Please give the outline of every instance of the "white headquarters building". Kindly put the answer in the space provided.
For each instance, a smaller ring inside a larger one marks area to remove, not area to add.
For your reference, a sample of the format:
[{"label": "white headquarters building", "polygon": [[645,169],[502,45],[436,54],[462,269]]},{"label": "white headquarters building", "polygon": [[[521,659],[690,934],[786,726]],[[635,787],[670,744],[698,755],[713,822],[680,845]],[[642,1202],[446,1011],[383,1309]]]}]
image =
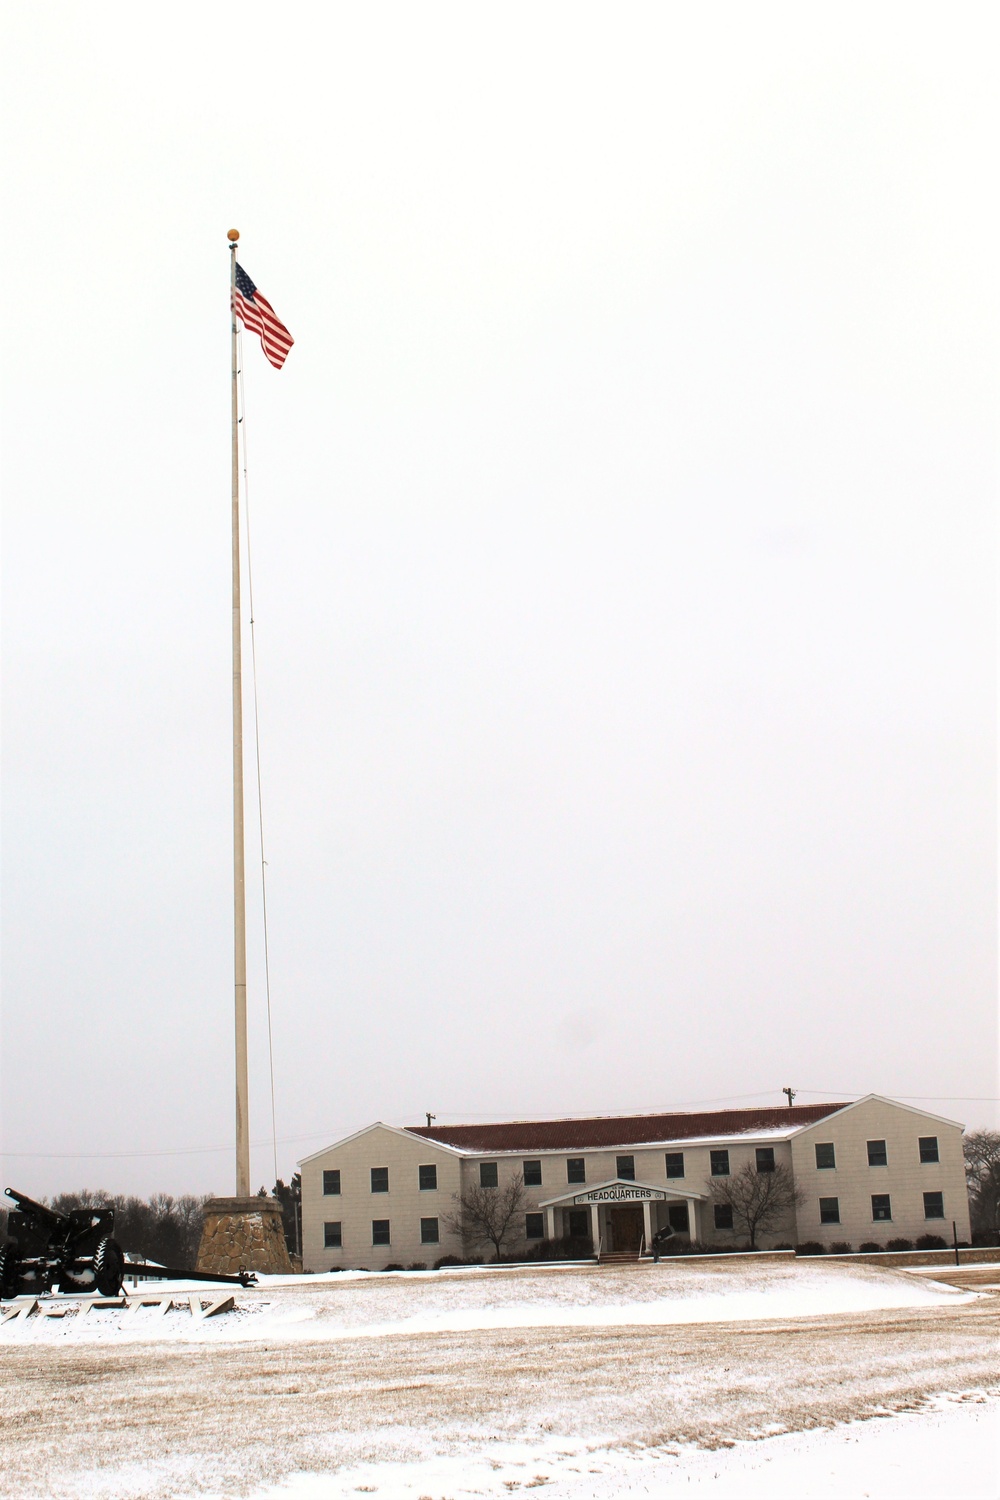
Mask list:
[{"label": "white headquarters building", "polygon": [[501,1189],[516,1175],[523,1180],[524,1194],[508,1253],[529,1254],[543,1239],[588,1238],[604,1252],[637,1252],[668,1224],[678,1239],[728,1246],[747,1238],[712,1192],[712,1185],[750,1165],[759,1173],[784,1165],[793,1175],[802,1200],[760,1236],[760,1247],[806,1242],[863,1244],[935,1234],[968,1242],[970,1227],[960,1124],[875,1094],[853,1102],[684,1113],[398,1128],[377,1122],[302,1160],[302,1243],[305,1270],[433,1263],[444,1254],[467,1255],[461,1236],[447,1221],[456,1219],[460,1195],[471,1185]]}]

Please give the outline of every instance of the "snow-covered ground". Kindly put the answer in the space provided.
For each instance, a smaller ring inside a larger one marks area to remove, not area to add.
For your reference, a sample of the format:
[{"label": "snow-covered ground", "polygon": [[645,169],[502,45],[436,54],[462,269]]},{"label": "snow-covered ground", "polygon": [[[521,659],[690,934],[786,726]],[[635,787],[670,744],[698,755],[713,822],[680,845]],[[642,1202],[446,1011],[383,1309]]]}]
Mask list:
[{"label": "snow-covered ground", "polygon": [[335,1475],[300,1475],[280,1485],[258,1491],[253,1500],[346,1500],[366,1492],[387,1500],[458,1500],[462,1497],[500,1497],[542,1487],[561,1500],[616,1500],[620,1497],[657,1497],[661,1500],[871,1500],[996,1500],[1000,1492],[1000,1401],[976,1393],[939,1398],[921,1411],[796,1434],[779,1435],[709,1451],[686,1446],[633,1450],[568,1449],[565,1442],[503,1444],[477,1455],[355,1465]]},{"label": "snow-covered ground", "polygon": [[[778,1262],[409,1274],[270,1279],[254,1290],[234,1289],[235,1309],[204,1322],[182,1307],[113,1308],[26,1318],[0,1326],[0,1493],[18,1500],[178,1500],[182,1497],[321,1500],[375,1493],[384,1500],[460,1500],[545,1488],[570,1500],[649,1496],[757,1500],[930,1500],[996,1500],[996,1423],[1000,1402],[1000,1296],[990,1288],[957,1290],[929,1278],[871,1266],[784,1260]],[[186,1288],[146,1288],[182,1300]]]},{"label": "snow-covered ground", "polygon": [[207,1302],[210,1289],[197,1283],[147,1284],[142,1295],[172,1298],[176,1307],[132,1305],[123,1309],[94,1307],[81,1318],[82,1303],[55,1298],[41,1305],[63,1312],[62,1316],[35,1315],[0,1325],[0,1342],[31,1340],[42,1343],[128,1341],[310,1341],[552,1327],[604,1328],[766,1320],[869,1313],[880,1310],[926,1308],[975,1300],[976,1292],[958,1290],[929,1279],[863,1265],[828,1265],[813,1259],[748,1265],[714,1264],[704,1269],[664,1264],[617,1272],[522,1270],[512,1273],[456,1276],[443,1273],[347,1274],[317,1277],[267,1277],[260,1288],[236,1289],[234,1311],[201,1322],[191,1316],[188,1293],[199,1292]]}]

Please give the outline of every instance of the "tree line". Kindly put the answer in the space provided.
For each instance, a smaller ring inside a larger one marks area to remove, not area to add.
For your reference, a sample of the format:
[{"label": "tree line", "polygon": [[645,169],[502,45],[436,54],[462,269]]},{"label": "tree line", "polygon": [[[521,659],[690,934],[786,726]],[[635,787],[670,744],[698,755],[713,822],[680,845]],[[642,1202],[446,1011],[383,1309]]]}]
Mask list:
[{"label": "tree line", "polygon": [[988,1245],[1000,1245],[1000,1130],[981,1129],[968,1134],[963,1141],[967,1175],[973,1243]]},{"label": "tree line", "polygon": [[[66,1213],[75,1208],[112,1207],[115,1213],[114,1236],[125,1252],[134,1258],[183,1269],[194,1269],[201,1235],[205,1204],[212,1195],[173,1195],[157,1193],[146,1199],[99,1190],[82,1189],[39,1200],[57,1212]],[[297,1173],[288,1185],[279,1179],[271,1194],[281,1202],[283,1225],[290,1254],[295,1254],[300,1181]],[[0,1209],[0,1243],[7,1236],[7,1212]],[[267,1196],[266,1190],[261,1188],[258,1196]]]}]

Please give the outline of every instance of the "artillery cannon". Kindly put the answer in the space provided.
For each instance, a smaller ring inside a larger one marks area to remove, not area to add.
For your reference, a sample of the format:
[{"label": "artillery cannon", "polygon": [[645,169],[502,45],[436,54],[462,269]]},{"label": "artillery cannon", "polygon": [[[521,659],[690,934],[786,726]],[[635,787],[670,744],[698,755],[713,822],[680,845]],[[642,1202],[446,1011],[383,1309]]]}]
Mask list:
[{"label": "artillery cannon", "polygon": [[114,1209],[110,1206],[73,1209],[66,1215],[43,1205],[8,1187],[5,1192],[18,1206],[8,1214],[8,1232],[13,1242],[0,1247],[0,1297],[45,1293],[57,1286],[62,1294],[115,1296],[120,1292],[125,1276],[170,1280],[191,1280],[240,1284],[245,1287],[256,1282],[254,1274],[242,1270],[238,1275],[218,1275],[125,1261],[124,1253],[114,1237]]}]

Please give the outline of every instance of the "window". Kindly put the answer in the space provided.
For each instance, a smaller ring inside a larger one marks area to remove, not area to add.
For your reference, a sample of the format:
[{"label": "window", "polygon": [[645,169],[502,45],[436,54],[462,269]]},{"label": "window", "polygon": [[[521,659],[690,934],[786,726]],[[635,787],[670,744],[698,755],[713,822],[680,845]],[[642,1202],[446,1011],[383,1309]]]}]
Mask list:
[{"label": "window", "polygon": [[839,1201],[838,1197],[821,1197],[819,1201],[820,1215],[820,1222],[824,1224],[840,1224]]},{"label": "window", "polygon": [[718,1203],[714,1207],[714,1225],[717,1230],[731,1230],[733,1226],[733,1210],[731,1205]]},{"label": "window", "polygon": [[666,1175],[668,1179],[675,1178],[683,1178],[685,1174],[684,1167],[684,1156],[683,1152],[674,1152],[670,1153],[666,1153],[665,1159],[666,1163]]},{"label": "window", "polygon": [[943,1193],[939,1191],[933,1191],[923,1193],[924,1213],[925,1219],[944,1219]]},{"label": "window", "polygon": [[876,1194],[871,1197],[873,1221],[891,1221],[891,1209],[890,1194]]},{"label": "window", "polygon": [[324,1247],[340,1249],[342,1246],[342,1225],[340,1221],[324,1223]]},{"label": "window", "polygon": [[588,1238],[590,1233],[590,1215],[588,1209],[571,1209],[568,1214],[568,1231],[571,1238]]},{"label": "window", "polygon": [[389,1171],[388,1167],[374,1167],[370,1169],[371,1187],[371,1193],[385,1193],[389,1191]]},{"label": "window", "polygon": [[690,1229],[687,1205],[681,1204],[668,1207],[668,1222],[675,1233],[690,1234]]},{"label": "window", "polygon": [[774,1172],[775,1168],[775,1161],[774,1148],[763,1147],[765,1148],[756,1148],[756,1169],[758,1173]]},{"label": "window", "polygon": [[869,1140],[867,1144],[868,1162],[869,1166],[887,1166],[886,1140]]},{"label": "window", "polygon": [[438,1185],[437,1180],[437,1167],[433,1164],[428,1165],[422,1165],[418,1166],[419,1188],[422,1191],[436,1190]]},{"label": "window", "polygon": [[727,1149],[711,1150],[711,1176],[726,1176],[730,1175],[729,1154]]},{"label": "window", "polygon": [[496,1162],[481,1162],[479,1167],[480,1181],[480,1186],[484,1188],[496,1188],[498,1185],[498,1168]]},{"label": "window", "polygon": [[422,1217],[420,1221],[421,1239],[421,1244],[439,1244],[439,1222],[437,1217]]},{"label": "window", "polygon": [[525,1186],[541,1186],[542,1182],[541,1162],[537,1160],[522,1162],[522,1175]]},{"label": "window", "polygon": [[630,1155],[621,1155],[616,1157],[616,1175],[620,1179],[635,1181],[635,1169],[634,1156]]},{"label": "window", "polygon": [[544,1238],[544,1215],[540,1213],[528,1213],[525,1218],[525,1236],[527,1240],[540,1240]]},{"label": "window", "polygon": [[390,1231],[390,1221],[386,1219],[372,1220],[372,1246],[387,1246],[391,1244]]},{"label": "window", "polygon": [[323,1170],[323,1195],[339,1195],[341,1192],[341,1174],[339,1169]]},{"label": "window", "polygon": [[815,1159],[817,1169],[835,1169],[836,1165],[835,1147],[833,1143],[815,1143]]},{"label": "window", "polygon": [[939,1155],[938,1140],[937,1136],[919,1137],[919,1157],[921,1163],[936,1163],[940,1160]]},{"label": "window", "polygon": [[567,1182],[572,1184],[575,1183],[583,1183],[586,1181],[585,1164],[585,1158],[571,1158],[567,1160]]}]

